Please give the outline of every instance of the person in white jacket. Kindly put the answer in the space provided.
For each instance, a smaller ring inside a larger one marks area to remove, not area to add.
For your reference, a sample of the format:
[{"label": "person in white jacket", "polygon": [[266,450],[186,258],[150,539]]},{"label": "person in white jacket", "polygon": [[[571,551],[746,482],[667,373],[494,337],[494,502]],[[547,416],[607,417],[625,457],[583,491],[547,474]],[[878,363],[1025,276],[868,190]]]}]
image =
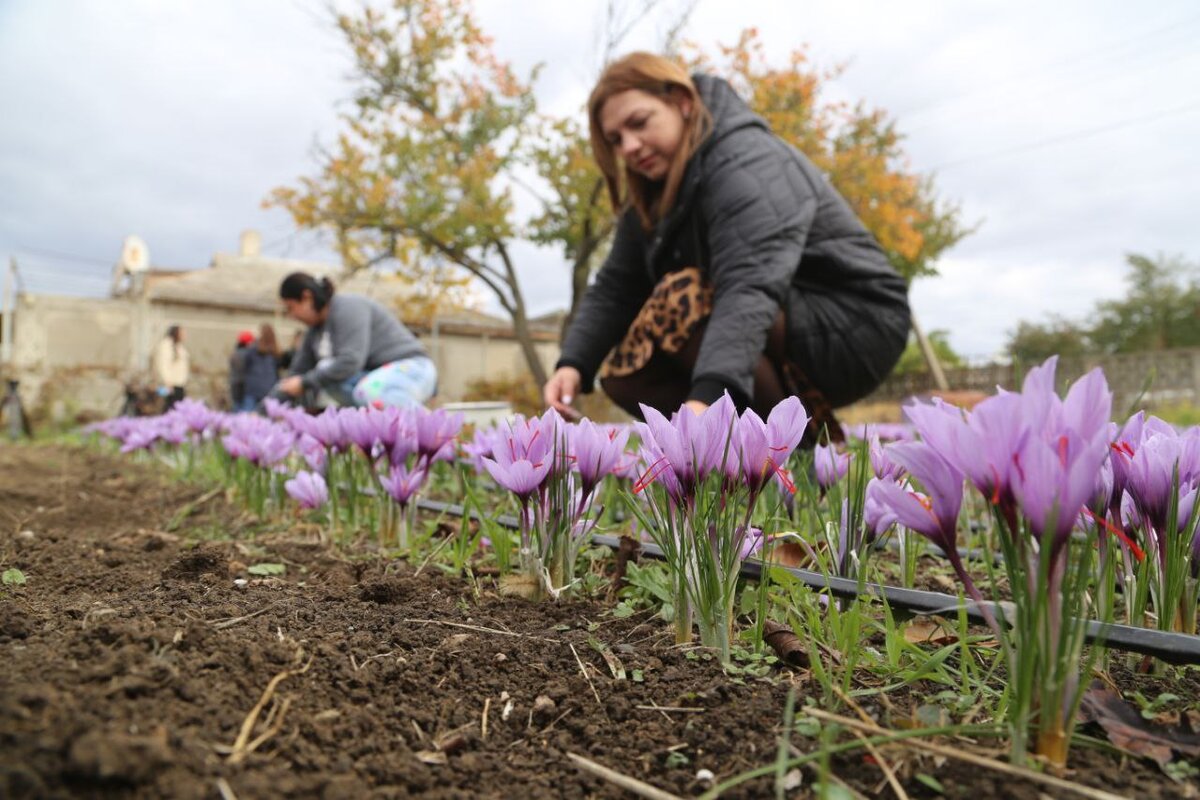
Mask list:
[{"label": "person in white jacket", "polygon": [[160,395],[164,397],[164,412],[169,410],[185,396],[185,389],[189,376],[190,365],[188,352],[184,344],[184,330],[178,325],[172,325],[156,347],[153,356],[153,368]]}]

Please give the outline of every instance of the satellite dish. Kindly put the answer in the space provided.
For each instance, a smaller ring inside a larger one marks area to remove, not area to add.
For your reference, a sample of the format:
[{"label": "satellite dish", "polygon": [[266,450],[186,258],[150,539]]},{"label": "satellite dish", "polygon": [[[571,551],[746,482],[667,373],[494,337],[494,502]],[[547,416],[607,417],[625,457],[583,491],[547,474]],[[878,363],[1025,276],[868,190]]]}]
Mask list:
[{"label": "satellite dish", "polygon": [[133,273],[144,272],[150,268],[148,249],[144,241],[139,236],[131,235],[125,238],[120,259],[118,266],[122,272]]}]

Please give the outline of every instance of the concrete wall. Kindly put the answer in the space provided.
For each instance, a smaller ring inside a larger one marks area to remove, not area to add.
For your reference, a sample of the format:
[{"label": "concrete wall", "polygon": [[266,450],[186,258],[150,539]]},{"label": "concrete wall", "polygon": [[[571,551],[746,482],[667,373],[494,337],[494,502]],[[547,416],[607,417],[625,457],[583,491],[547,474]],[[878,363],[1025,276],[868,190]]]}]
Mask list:
[{"label": "concrete wall", "polygon": [[[257,330],[264,321],[273,324],[282,349],[290,344],[293,333],[304,327],[275,313],[178,304],[155,304],[129,298],[96,299],[27,294],[18,298],[13,321],[13,372],[21,381],[21,396],[28,409],[60,418],[82,412],[93,417],[115,414],[121,407],[125,382],[151,385],[150,352],[172,323],[183,326],[193,365],[188,394],[219,404],[225,398],[228,358],[240,330]],[[469,382],[482,378],[493,380],[529,374],[517,342],[509,336],[457,330],[440,330],[421,336],[439,368],[439,402],[460,401]],[[548,369],[558,358],[557,342],[538,342],[538,351]]]}]

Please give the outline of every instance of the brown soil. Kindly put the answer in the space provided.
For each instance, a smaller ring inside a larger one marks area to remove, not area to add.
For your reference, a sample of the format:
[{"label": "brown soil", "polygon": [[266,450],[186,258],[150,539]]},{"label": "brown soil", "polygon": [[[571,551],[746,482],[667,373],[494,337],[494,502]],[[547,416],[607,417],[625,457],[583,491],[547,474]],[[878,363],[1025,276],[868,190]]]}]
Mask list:
[{"label": "brown soil", "polygon": [[[28,584],[0,590],[0,797],[262,798],[273,797],[621,797],[622,791],[575,768],[565,755],[573,752],[682,796],[702,792],[696,770],[709,769],[721,779],[773,761],[788,687],[803,698],[811,689],[807,673],[779,670],[767,679],[730,680],[715,664],[672,647],[663,622],[640,615],[618,621],[597,601],[532,604],[498,596],[491,583],[448,578],[362,552],[349,558],[308,542],[300,529],[272,539],[196,542],[245,522],[219,495],[201,504],[183,531],[164,532],[183,506],[206,495],[206,488],[162,481],[157,470],[93,451],[54,446],[0,448],[0,568],[20,567]],[[950,796],[1038,798],[1038,786],[953,762],[937,763],[903,750],[888,750],[911,797],[935,796],[912,776],[935,775]],[[1178,797],[1183,789],[1143,763],[1078,748],[1072,755],[1076,780],[1138,798]],[[833,773],[864,794],[888,795],[879,767],[861,753],[832,761]],[[275,689],[241,742],[259,742],[254,751],[230,754],[246,719],[269,686]],[[245,568],[260,561],[284,563],[286,575],[255,579]],[[730,793],[737,798],[770,796],[773,785],[766,779]],[[608,647],[629,675],[617,680],[593,643]],[[795,747],[808,751],[815,743],[797,735]]]}]

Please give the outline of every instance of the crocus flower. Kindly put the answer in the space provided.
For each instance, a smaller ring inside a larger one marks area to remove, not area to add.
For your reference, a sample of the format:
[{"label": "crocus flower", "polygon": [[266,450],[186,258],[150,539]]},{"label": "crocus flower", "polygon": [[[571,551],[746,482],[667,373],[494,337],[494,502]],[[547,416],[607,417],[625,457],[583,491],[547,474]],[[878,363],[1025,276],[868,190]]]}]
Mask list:
[{"label": "crocus flower", "polygon": [[1140,515],[1156,532],[1165,533],[1167,526],[1167,515],[1173,488],[1174,472],[1180,456],[1180,444],[1177,435],[1153,434],[1144,439],[1132,456],[1127,458],[1122,453],[1114,462],[1124,462],[1125,487]]},{"label": "crocus flower", "polygon": [[186,398],[176,403],[166,416],[179,420],[193,433],[203,433],[216,424],[221,419],[221,414],[213,411],[206,406],[204,402],[191,398]]},{"label": "crocus flower", "polygon": [[393,466],[387,475],[380,478],[380,483],[396,503],[402,507],[406,506],[414,495],[421,489],[427,476],[427,468],[419,467],[409,470],[399,466]]},{"label": "crocus flower", "polygon": [[306,433],[318,441],[327,449],[340,450],[345,447],[346,441],[342,424],[342,419],[337,408],[326,408],[320,415],[299,417],[294,418],[293,422],[300,426],[301,432]]},{"label": "crocus flower", "polygon": [[1054,535],[1051,559],[1055,558],[1059,549],[1064,545],[1082,510],[1095,493],[1096,475],[1107,456],[1108,444],[1102,436],[1086,442],[1072,431],[1068,431],[1053,445],[1036,436],[1028,437],[1013,458],[1014,466],[1012,488],[1022,513],[1029,522],[1032,533],[1040,539],[1046,532]]},{"label": "crocus flower", "polygon": [[436,460],[446,444],[454,439],[460,432],[463,426],[464,416],[462,412],[450,413],[441,408],[431,411],[420,409],[414,409],[418,453],[429,460]]},{"label": "crocus flower", "polygon": [[368,459],[372,458],[376,447],[385,435],[385,429],[389,421],[379,410],[368,408],[348,408],[341,411],[340,420],[343,434],[347,442],[358,447]]},{"label": "crocus flower", "polygon": [[327,452],[320,442],[307,434],[301,434],[297,440],[295,446],[311,471],[324,473],[326,464]]},{"label": "crocus flower", "polygon": [[[872,478],[868,484],[863,506],[864,523],[876,537],[882,536],[899,521],[897,516],[889,504],[880,497],[877,490],[871,490],[871,484],[878,481],[895,483],[885,478]],[[911,488],[906,485],[900,485],[905,492],[911,492]]]},{"label": "crocus flower", "polygon": [[588,497],[599,482],[617,466],[623,456],[629,433],[628,429],[621,430],[613,429],[607,431],[584,418],[575,426],[571,427],[571,441],[575,459],[575,466],[580,476],[582,495]]},{"label": "crocus flower", "polygon": [[867,495],[879,508],[873,513],[883,516],[889,509],[897,522],[929,539],[944,551],[952,561],[957,560],[957,521],[961,507],[963,476],[926,442],[909,442],[889,445],[888,450],[892,460],[902,465],[925,489],[928,494],[924,495],[902,487],[894,482],[873,478],[868,485]]},{"label": "crocus flower", "polygon": [[303,507],[310,509],[324,505],[328,499],[328,490],[325,480],[320,474],[309,472],[301,471],[292,479],[286,481],[284,485],[285,491]]},{"label": "crocus flower", "polygon": [[[691,451],[690,444],[676,424],[681,417],[677,413],[671,422],[654,408],[640,404],[645,423],[639,427],[644,444],[653,445],[653,450],[658,452],[658,457],[646,470],[656,481],[665,469],[673,473],[682,501],[689,501],[694,492],[696,481],[695,463]],[[691,410],[684,408],[683,413],[693,417]]]},{"label": "crocus flower", "polygon": [[833,446],[817,445],[814,449],[813,460],[816,479],[819,486],[824,490],[834,485],[847,474],[851,458],[851,452],[840,452]]},{"label": "crocus flower", "polygon": [[878,436],[873,435],[869,440],[868,448],[870,461],[873,473],[878,478],[895,482],[900,480],[903,474],[903,467],[893,462],[888,456]]},{"label": "crocus flower", "polygon": [[794,491],[794,485],[784,468],[802,437],[808,422],[808,415],[797,397],[789,397],[772,409],[765,424],[752,409],[747,409],[738,420],[735,439],[737,458],[726,465],[727,476],[734,481],[741,479],[750,489],[753,498],[773,476],[785,479],[784,484],[788,491]]}]

